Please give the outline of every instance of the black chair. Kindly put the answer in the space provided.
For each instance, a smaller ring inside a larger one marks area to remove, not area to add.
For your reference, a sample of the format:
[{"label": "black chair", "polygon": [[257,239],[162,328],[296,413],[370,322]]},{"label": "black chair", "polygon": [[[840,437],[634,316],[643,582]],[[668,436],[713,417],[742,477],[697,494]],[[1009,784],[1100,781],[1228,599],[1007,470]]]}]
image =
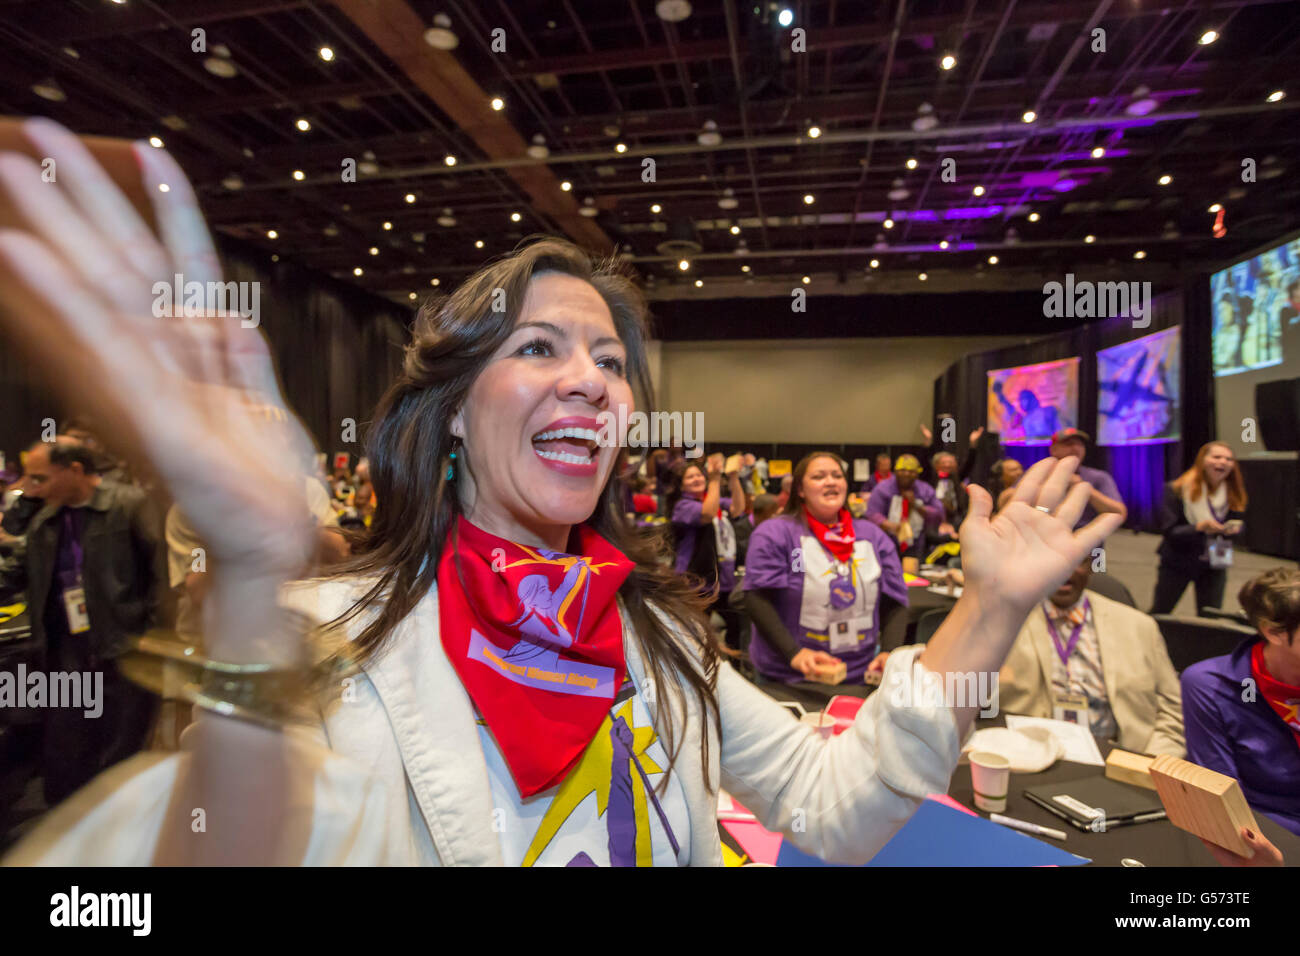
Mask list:
[{"label": "black chair", "polygon": [[1103,596],[1137,609],[1137,606],[1128,588],[1117,578],[1104,572],[1097,572],[1092,574],[1087,588]]},{"label": "black chair", "polygon": [[1249,629],[1224,623],[1176,617],[1169,615],[1151,615],[1157,623],[1164,638],[1172,664],[1179,673],[1198,661],[1231,653],[1242,641],[1256,633]]},{"label": "black chair", "polygon": [[1202,607],[1199,612],[1200,617],[1231,622],[1249,628],[1251,625],[1245,613],[1240,611],[1227,611],[1219,608],[1207,607]]},{"label": "black chair", "polygon": [[937,630],[949,613],[950,608],[936,608],[926,611],[917,621],[913,644],[926,644]]}]

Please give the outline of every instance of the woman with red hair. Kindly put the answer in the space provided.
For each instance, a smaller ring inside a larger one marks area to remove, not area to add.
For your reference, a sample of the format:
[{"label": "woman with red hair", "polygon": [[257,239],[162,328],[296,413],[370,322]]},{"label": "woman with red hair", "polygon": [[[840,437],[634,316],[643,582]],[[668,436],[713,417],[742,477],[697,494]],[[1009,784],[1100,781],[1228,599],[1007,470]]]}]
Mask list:
[{"label": "woman with red hair", "polygon": [[1226,570],[1232,563],[1232,538],[1242,530],[1247,498],[1242,477],[1231,447],[1221,442],[1210,442],[1201,447],[1191,468],[1167,485],[1161,515],[1163,539],[1159,549],[1160,564],[1151,614],[1170,614],[1190,582],[1194,586],[1198,612],[1201,607],[1222,607],[1226,581]]}]

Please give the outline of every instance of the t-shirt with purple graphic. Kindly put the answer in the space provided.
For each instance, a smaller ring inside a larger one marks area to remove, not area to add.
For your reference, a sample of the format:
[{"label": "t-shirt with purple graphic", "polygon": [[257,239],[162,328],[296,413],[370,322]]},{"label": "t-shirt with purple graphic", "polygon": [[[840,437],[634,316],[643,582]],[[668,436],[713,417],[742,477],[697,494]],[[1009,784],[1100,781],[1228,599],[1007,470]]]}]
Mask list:
[{"label": "t-shirt with purple graphic", "polygon": [[[850,682],[861,682],[866,668],[879,651],[879,599],[882,593],[905,606],[909,601],[896,545],[883,530],[865,519],[853,519],[855,539],[852,561],[840,564],[799,519],[785,515],[763,522],[753,533],[748,546],[744,590],[772,589],[776,611],[799,647],[825,651],[845,662]],[[755,628],[749,654],[756,668],[766,678],[792,684],[807,679],[789,666],[784,656],[769,645]]]},{"label": "t-shirt with purple graphic", "polygon": [[731,505],[731,498],[720,499],[721,516],[713,519],[711,529],[702,524],[703,501],[683,496],[674,506],[671,518],[676,545],[675,571],[696,574],[711,588],[716,579],[721,593],[728,593],[734,588],[737,547],[735,531],[727,513]]}]

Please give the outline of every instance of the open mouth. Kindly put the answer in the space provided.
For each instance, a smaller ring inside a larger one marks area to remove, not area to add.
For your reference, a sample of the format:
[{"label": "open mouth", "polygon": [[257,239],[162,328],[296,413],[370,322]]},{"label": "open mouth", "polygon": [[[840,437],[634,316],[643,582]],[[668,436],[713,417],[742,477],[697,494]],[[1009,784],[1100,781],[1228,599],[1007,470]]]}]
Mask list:
[{"label": "open mouth", "polygon": [[577,427],[567,427],[540,432],[532,437],[532,441],[536,454],[547,460],[572,464],[589,464],[595,459],[598,448],[598,432],[592,429]]}]

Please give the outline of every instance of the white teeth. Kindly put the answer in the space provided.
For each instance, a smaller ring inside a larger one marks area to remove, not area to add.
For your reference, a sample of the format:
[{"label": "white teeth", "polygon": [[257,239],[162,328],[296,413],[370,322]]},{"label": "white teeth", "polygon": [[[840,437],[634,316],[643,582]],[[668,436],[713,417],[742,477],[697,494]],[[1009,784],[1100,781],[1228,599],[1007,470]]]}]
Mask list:
[{"label": "white teeth", "polygon": [[562,438],[575,438],[595,441],[599,441],[599,434],[595,430],[580,428],[565,428],[540,433],[534,437],[534,441],[545,440],[550,440]]},{"label": "white teeth", "polygon": [[590,464],[592,459],[565,453],[544,451],[539,449],[534,449],[539,456],[550,460],[576,464]]}]

